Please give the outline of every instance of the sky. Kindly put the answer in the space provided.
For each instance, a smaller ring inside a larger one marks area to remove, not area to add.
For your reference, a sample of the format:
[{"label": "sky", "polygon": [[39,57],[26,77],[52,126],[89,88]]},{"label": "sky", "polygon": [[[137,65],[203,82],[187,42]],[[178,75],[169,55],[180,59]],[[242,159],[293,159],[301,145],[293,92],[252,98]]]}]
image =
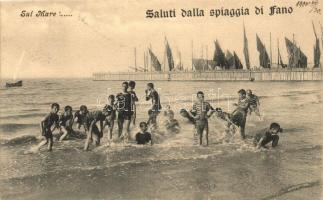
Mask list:
[{"label": "sky", "polygon": [[[315,39],[312,26],[312,21],[314,22],[318,36],[322,38],[319,22],[322,18],[323,13],[310,13],[311,7],[299,8],[295,6],[298,1],[272,0],[180,0],[176,1],[168,0],[161,1],[153,0],[135,0],[113,1],[104,0],[90,1],[83,0],[35,1],[18,1],[0,0],[0,27],[1,39],[0,44],[1,66],[1,78],[17,79],[22,78],[64,78],[91,77],[93,72],[107,72],[128,71],[130,66],[134,66],[134,49],[136,48],[137,66],[143,66],[144,53],[150,45],[159,60],[163,63],[164,52],[165,48],[164,42],[166,36],[176,60],[180,51],[184,68],[191,68],[192,50],[194,57],[202,57],[212,59],[214,52],[214,42],[217,38],[224,51],[228,50],[235,51],[245,66],[243,54],[243,22],[245,26],[248,40],[251,66],[259,66],[258,55],[256,47],[256,33],[265,44],[269,54],[270,51],[270,32],[272,39],[272,51],[273,63],[277,62],[277,44],[279,40],[281,54],[285,63],[287,62],[287,52],[284,37],[293,38],[308,57],[309,66],[313,64],[313,47]],[[249,15],[237,17],[222,16],[218,17],[209,17],[209,10],[222,8],[233,9],[249,8]],[[177,18],[168,18],[150,19],[146,18],[146,9],[163,10],[176,9]],[[271,5],[293,7],[293,14],[268,16],[269,9]],[[181,9],[187,9],[198,8],[204,10],[205,17],[186,18],[180,17]],[[34,17],[40,9],[72,16],[60,17]],[[254,6],[263,6],[265,14],[257,16],[254,12]],[[21,11],[33,12],[33,17],[21,17]],[[322,2],[316,6],[323,11]]]}]

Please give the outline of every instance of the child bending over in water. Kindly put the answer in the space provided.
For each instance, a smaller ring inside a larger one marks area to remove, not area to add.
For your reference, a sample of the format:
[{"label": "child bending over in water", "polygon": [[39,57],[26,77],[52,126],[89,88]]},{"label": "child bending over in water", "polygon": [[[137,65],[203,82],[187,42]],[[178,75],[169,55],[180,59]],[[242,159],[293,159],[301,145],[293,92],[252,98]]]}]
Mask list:
[{"label": "child bending over in water", "polygon": [[180,131],[180,126],[177,120],[175,119],[174,118],[174,112],[171,110],[169,110],[167,115],[167,119],[164,124],[165,124],[165,127],[168,133],[179,133]]},{"label": "child bending over in water", "polygon": [[255,135],[254,140],[254,144],[259,148],[264,147],[262,148],[267,148],[266,145],[271,142],[272,142],[272,147],[276,147],[278,144],[279,138],[278,133],[284,132],[283,131],[283,130],[278,123],[271,123],[269,129],[267,129]]},{"label": "child bending over in water", "polygon": [[51,106],[51,110],[49,114],[42,120],[40,124],[41,128],[41,133],[43,137],[43,141],[42,141],[37,145],[36,150],[38,150],[43,146],[47,144],[48,144],[48,150],[51,151],[52,149],[53,141],[53,137],[52,133],[59,125],[59,117],[57,114],[59,110],[60,107],[59,104],[55,103],[54,102]]},{"label": "child bending over in water", "polygon": [[[103,128],[104,130],[103,122],[105,121],[106,117],[106,113],[102,113],[102,111],[95,111],[89,112],[86,106],[84,105],[82,105],[80,110],[82,115],[85,115],[83,121],[84,124],[83,124],[87,136],[84,148],[84,150],[88,150],[90,141],[92,140],[94,145],[97,146],[100,144],[100,140],[103,136]],[[100,129],[96,126],[97,122],[99,122],[100,128]]]},{"label": "child bending over in water", "polygon": [[146,122],[141,122],[139,126],[140,126],[140,132],[137,133],[135,137],[136,139],[137,144],[139,144],[144,145],[149,143],[149,141],[152,146],[153,144],[153,143],[151,135],[147,130],[148,127]]},{"label": "child bending over in water", "polygon": [[72,107],[70,106],[66,106],[65,105],[64,112],[59,118],[59,123],[60,129],[63,134],[60,136],[59,141],[61,141],[65,139],[67,135],[73,132],[72,125],[73,127],[73,120]]}]

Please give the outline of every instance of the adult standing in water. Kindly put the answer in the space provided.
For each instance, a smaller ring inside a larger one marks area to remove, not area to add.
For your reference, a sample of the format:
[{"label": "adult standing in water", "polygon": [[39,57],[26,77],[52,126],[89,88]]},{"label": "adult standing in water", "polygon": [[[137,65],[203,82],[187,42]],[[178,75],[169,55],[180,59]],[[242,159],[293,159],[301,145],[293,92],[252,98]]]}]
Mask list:
[{"label": "adult standing in water", "polygon": [[[129,82],[123,82],[122,85],[122,93],[119,93],[117,96],[117,101],[116,106],[117,104],[118,120],[118,134],[119,138],[122,138],[124,143],[128,142],[130,130],[130,122],[133,114],[131,100],[131,95],[128,91],[129,84],[127,83]],[[124,126],[125,124],[125,128]]]},{"label": "adult standing in water", "polygon": [[161,104],[160,103],[160,98],[158,92],[154,89],[154,85],[153,83],[149,83],[147,84],[146,95],[146,101],[151,100],[152,102],[152,106],[150,110],[148,111],[149,115],[148,124],[156,128],[157,124],[157,117],[160,112],[160,111],[162,108]]}]

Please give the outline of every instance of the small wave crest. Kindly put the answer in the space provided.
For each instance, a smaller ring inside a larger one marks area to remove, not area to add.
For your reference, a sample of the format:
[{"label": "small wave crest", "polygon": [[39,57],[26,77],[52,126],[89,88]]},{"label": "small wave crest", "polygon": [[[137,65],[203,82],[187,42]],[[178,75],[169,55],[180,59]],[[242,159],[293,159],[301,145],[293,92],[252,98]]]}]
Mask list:
[{"label": "small wave crest", "polygon": [[42,117],[46,116],[46,113],[28,113],[26,114],[19,114],[15,115],[3,116],[5,115],[0,116],[0,119],[14,119],[27,118],[38,117]]},{"label": "small wave crest", "polygon": [[27,128],[36,128],[39,126],[36,124],[28,124],[12,123],[7,123],[5,124],[0,124],[0,131],[5,132],[15,131]]},{"label": "small wave crest", "polygon": [[1,139],[0,142],[1,145],[16,145],[27,144],[34,143],[38,140],[36,136],[30,135],[25,135],[21,136],[9,139]]}]

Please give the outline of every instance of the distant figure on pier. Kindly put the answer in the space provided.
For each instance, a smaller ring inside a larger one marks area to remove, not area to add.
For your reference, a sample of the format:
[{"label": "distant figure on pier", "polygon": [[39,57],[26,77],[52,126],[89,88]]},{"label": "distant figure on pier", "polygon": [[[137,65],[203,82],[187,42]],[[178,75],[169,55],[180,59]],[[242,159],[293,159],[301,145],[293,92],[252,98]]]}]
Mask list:
[{"label": "distant figure on pier", "polygon": [[240,134],[242,139],[245,139],[245,126],[246,122],[247,114],[249,107],[249,102],[246,96],[246,91],[243,89],[242,89],[238,91],[239,97],[238,103],[233,104],[237,107],[232,113],[231,112],[232,117],[231,119],[233,123],[240,127]]},{"label": "distant figure on pier", "polygon": [[253,111],[259,118],[261,121],[261,117],[259,109],[260,103],[258,96],[257,96],[254,94],[252,92],[249,88],[246,93],[247,93],[247,98],[249,102],[250,106],[249,107],[249,114],[250,116]]},{"label": "distant figure on pier", "polygon": [[145,90],[146,96],[146,101],[151,100],[152,102],[152,104],[151,108],[148,112],[149,116],[148,123],[149,121],[149,125],[153,125],[153,126],[157,127],[157,117],[160,112],[160,111],[162,108],[161,104],[160,103],[160,98],[158,93],[154,88],[154,84],[152,83],[148,83],[147,85],[147,89]]},{"label": "distant figure on pier", "polygon": [[133,125],[135,125],[136,117],[136,101],[137,103],[139,99],[138,98],[135,91],[134,91],[136,84],[136,82],[134,81],[129,81],[129,92],[131,95],[131,108],[133,112],[132,118],[131,119],[131,123],[132,121]]},{"label": "distant figure on pier", "polygon": [[[122,139],[124,143],[127,143],[130,135],[130,125],[131,119],[133,115],[131,100],[131,95],[128,91],[129,86],[128,82],[123,82],[122,85],[122,93],[119,93],[116,97],[117,101],[116,103],[118,115],[118,137]],[[125,128],[124,126],[125,123]]]}]

